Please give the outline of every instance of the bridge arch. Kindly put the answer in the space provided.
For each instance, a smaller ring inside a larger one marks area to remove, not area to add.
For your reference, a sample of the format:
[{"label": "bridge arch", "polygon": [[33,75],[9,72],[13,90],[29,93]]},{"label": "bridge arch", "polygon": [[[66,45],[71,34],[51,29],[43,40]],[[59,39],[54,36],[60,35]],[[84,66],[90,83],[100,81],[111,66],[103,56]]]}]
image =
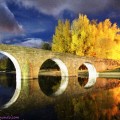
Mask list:
[{"label": "bridge arch", "polygon": [[68,85],[68,70],[65,64],[66,63],[64,63],[58,58],[49,58],[51,59],[47,59],[47,60],[43,62],[41,66],[48,60],[50,60],[56,63],[58,66],[60,70],[61,76],[60,86],[59,87],[51,96],[57,96],[62,94],[66,89]]},{"label": "bridge arch", "polygon": [[[88,81],[84,87],[87,88],[89,88],[93,86],[96,82],[97,74],[96,69],[92,63],[88,62],[84,62],[81,66],[82,66],[82,65],[86,67],[88,71]],[[79,68],[80,68],[80,67],[79,66]]]},{"label": "bridge arch", "polygon": [[16,57],[14,57],[10,54],[8,52],[0,51],[0,54],[2,54],[6,56],[11,60],[14,65],[16,72],[16,86],[15,91],[11,99],[5,104],[0,108],[2,109],[7,108],[13,104],[17,99],[19,96],[21,89],[21,71],[18,61],[14,58]]}]

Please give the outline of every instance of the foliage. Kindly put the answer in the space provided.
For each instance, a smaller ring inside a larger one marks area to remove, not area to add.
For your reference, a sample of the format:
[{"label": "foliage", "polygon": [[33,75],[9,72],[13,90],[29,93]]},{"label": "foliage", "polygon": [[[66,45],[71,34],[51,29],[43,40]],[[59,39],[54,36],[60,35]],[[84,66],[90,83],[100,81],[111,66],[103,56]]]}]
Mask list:
[{"label": "foliage", "polygon": [[47,50],[51,50],[51,45],[49,43],[45,42],[44,44],[43,42],[41,49]]},{"label": "foliage", "polygon": [[55,34],[53,37],[52,50],[52,51],[61,52],[68,52],[69,53],[71,49],[71,44],[70,46],[71,40],[71,36],[70,27],[70,23],[67,19],[64,24],[63,20],[62,22],[60,19],[58,22],[58,26],[56,27]]},{"label": "foliage", "polygon": [[115,22],[113,25],[109,19],[105,19],[103,22],[99,22],[96,20],[89,20],[87,16],[85,15],[80,14],[78,19],[73,20],[72,24],[70,26],[70,22],[67,20],[64,22],[63,23],[60,19],[58,22],[58,26],[56,28],[55,34],[53,37],[53,39],[52,50],[58,52],[66,52],[71,53],[82,56],[93,56],[103,58],[120,59],[120,49],[119,51],[120,45],[120,30]]},{"label": "foliage", "polygon": [[41,69],[49,70],[54,69],[59,70],[59,66],[53,61],[50,59],[49,59],[45,61],[42,65],[40,69],[43,70]]},{"label": "foliage", "polygon": [[11,60],[5,57],[4,57],[0,59],[0,71],[15,71],[15,68]]}]

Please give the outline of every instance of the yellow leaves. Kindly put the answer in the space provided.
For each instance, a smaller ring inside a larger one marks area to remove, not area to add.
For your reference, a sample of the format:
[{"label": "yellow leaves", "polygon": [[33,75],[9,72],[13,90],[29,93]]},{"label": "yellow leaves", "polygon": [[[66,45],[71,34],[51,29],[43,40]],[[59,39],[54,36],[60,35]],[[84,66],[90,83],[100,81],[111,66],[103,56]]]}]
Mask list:
[{"label": "yellow leaves", "polygon": [[60,20],[58,22],[58,26],[57,26],[55,31],[55,35],[53,35],[53,38],[52,51],[61,52],[70,52],[71,37],[70,26],[70,22],[67,20],[64,22]]},{"label": "yellow leaves", "polygon": [[89,18],[88,20],[87,15],[79,14],[79,17],[78,22],[81,21],[80,24],[84,24],[84,27],[88,25],[89,25]]},{"label": "yellow leaves", "polygon": [[72,25],[69,24],[71,23],[67,20],[64,22],[60,21],[59,19],[58,24],[58,25],[56,28],[55,34],[53,37],[52,51],[62,52],[66,52],[73,53],[77,55],[83,56],[94,56],[102,58],[120,59],[120,27],[119,29],[116,23],[112,24],[110,20],[111,19],[107,19],[102,22],[97,22],[97,20],[89,20],[86,15],[80,14],[78,19],[73,20]]},{"label": "yellow leaves", "polygon": [[81,31],[81,39],[85,39],[86,37],[86,32],[85,31]]},{"label": "yellow leaves", "polygon": [[77,35],[73,34],[75,35],[72,35],[72,36],[71,49],[72,53],[73,52],[76,50],[76,46],[78,43],[78,39]]}]

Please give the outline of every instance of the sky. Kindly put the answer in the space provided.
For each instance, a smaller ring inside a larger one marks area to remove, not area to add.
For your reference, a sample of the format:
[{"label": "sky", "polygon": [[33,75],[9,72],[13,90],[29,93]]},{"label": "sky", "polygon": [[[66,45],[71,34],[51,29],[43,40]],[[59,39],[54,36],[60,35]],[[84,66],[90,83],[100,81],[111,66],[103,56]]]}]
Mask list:
[{"label": "sky", "polygon": [[63,20],[68,19],[72,22],[74,19],[78,18],[79,14],[85,14],[87,15],[89,19],[98,19],[98,21],[102,21],[108,18],[110,19],[112,23],[116,22],[119,27],[120,25],[120,0],[0,0],[0,43],[6,44],[10,44],[26,46],[31,47],[37,47],[37,48],[41,47],[42,43],[47,42],[51,43],[52,41],[52,37],[55,31],[55,26],[56,28],[58,19],[62,19]]}]

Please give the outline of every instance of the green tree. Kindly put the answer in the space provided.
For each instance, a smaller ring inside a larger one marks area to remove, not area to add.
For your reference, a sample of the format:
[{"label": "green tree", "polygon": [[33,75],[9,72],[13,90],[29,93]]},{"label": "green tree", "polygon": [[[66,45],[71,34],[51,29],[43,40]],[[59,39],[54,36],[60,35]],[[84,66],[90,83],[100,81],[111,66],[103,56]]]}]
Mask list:
[{"label": "green tree", "polygon": [[51,45],[49,43],[45,42],[44,44],[43,42],[41,49],[47,50],[51,50]]}]

